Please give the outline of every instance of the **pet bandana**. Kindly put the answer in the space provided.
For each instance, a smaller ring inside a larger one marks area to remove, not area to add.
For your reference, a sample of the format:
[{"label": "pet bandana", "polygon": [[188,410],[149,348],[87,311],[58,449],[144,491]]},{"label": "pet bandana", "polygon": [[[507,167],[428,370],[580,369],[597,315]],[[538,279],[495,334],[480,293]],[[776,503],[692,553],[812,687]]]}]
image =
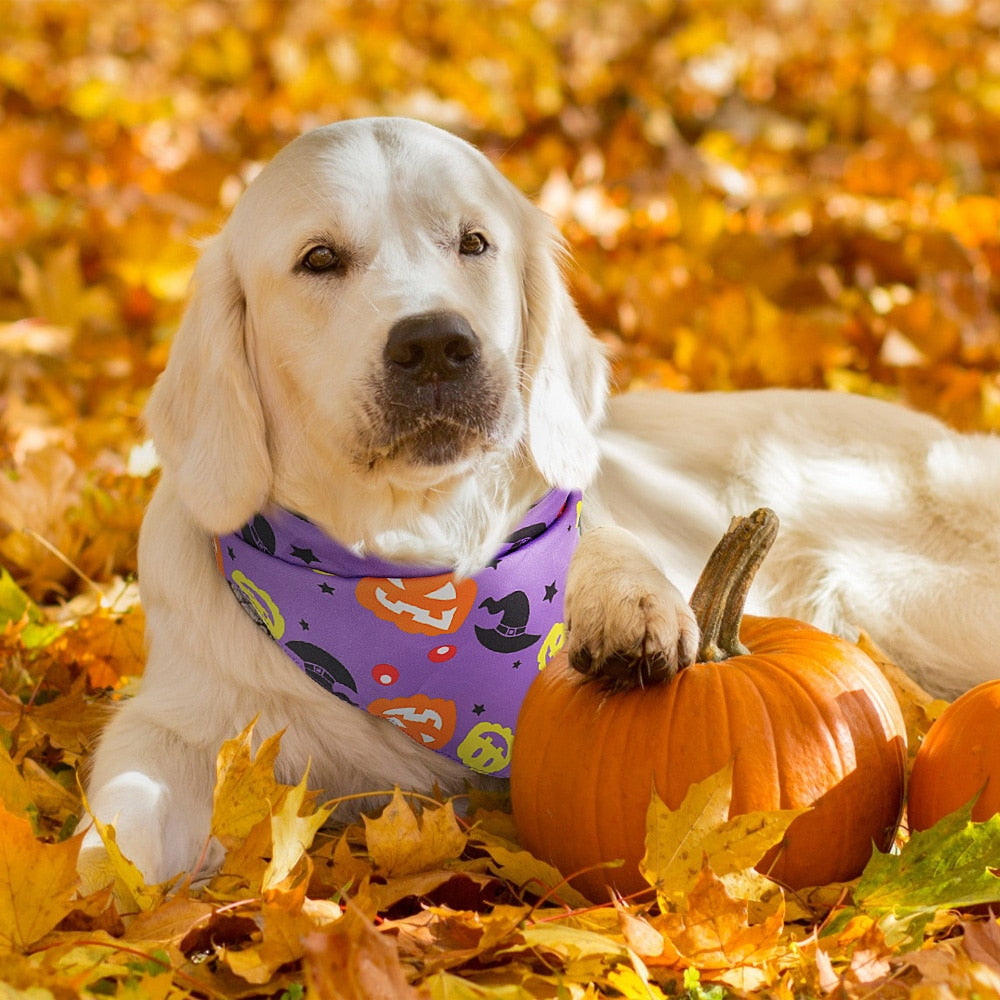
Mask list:
[{"label": "pet bandana", "polygon": [[218,566],[247,614],[271,636],[307,675],[335,696],[395,724],[418,743],[444,753],[478,772],[507,776],[517,714],[529,684],[564,643],[563,593],[569,562],[578,538],[579,493],[553,490],[534,505],[491,562],[474,577],[458,578],[446,569],[419,569],[351,553],[306,519],[279,508],[255,516],[241,531],[215,539]]}]

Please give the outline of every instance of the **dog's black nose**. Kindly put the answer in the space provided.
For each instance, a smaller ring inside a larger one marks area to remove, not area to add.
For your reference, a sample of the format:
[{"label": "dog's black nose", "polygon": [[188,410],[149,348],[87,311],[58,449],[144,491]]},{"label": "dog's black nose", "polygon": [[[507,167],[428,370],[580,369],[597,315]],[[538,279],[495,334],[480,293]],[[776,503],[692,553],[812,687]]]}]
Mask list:
[{"label": "dog's black nose", "polygon": [[442,311],[411,316],[400,320],[390,329],[384,352],[385,361],[393,368],[416,383],[457,380],[469,374],[478,364],[480,353],[480,342],[467,320],[457,313]]}]

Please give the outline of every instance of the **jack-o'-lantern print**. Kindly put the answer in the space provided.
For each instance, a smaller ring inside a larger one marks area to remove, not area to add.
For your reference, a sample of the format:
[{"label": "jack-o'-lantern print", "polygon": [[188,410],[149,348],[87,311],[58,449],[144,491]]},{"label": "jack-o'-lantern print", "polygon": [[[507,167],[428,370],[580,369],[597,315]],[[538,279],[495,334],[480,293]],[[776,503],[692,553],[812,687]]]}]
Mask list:
[{"label": "jack-o'-lantern print", "polygon": [[358,555],[294,512],[275,507],[255,516],[242,528],[214,539],[214,561],[244,610],[289,657],[294,665],[329,695],[392,723],[422,748],[444,753],[483,775],[504,776],[508,773],[518,708],[534,673],[545,666],[565,641],[563,594],[566,569],[577,539],[579,510],[574,493],[554,490],[530,510],[485,567],[470,579],[452,573],[387,564],[383,559]]},{"label": "jack-o'-lantern print", "polygon": [[422,694],[416,694],[408,697],[376,699],[369,704],[367,709],[371,714],[383,717],[404,731],[408,736],[421,745],[433,749],[439,749],[446,745],[453,735],[456,727],[456,707],[454,702],[446,699],[432,698]]},{"label": "jack-o'-lantern print", "polygon": [[474,579],[457,580],[451,573],[427,577],[399,578],[382,578],[366,577],[357,584],[356,593],[357,602],[382,620],[389,622],[408,634],[441,635],[457,631],[464,622],[475,601],[477,589]]}]

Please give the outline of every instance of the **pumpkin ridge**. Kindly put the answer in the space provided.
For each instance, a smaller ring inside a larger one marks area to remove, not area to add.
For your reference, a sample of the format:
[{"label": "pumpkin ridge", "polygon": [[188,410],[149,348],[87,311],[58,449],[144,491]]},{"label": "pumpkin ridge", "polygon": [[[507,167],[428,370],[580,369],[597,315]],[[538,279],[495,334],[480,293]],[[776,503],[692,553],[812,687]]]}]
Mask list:
[{"label": "pumpkin ridge", "polygon": [[[774,727],[766,699],[747,657],[739,657],[721,666],[720,675],[726,669],[734,675],[732,683],[740,685],[734,701],[743,708],[752,698],[752,708],[741,713],[743,731],[739,746],[734,746],[733,801],[731,807],[731,816],[762,809],[780,808],[781,783],[777,781],[778,767],[775,742]],[[730,745],[736,744],[735,734],[730,735]],[[739,793],[746,788],[745,796]]]}]

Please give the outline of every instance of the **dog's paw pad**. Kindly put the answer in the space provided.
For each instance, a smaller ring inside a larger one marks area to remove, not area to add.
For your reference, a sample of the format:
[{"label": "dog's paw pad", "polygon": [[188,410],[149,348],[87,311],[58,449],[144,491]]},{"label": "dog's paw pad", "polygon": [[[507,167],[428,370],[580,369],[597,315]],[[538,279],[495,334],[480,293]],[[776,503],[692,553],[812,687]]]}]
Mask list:
[{"label": "dog's paw pad", "polygon": [[596,657],[590,649],[585,647],[570,651],[570,663],[573,668],[586,676],[597,680],[610,690],[626,690],[638,687],[644,687],[668,681],[676,674],[678,667],[678,658],[669,656],[664,650],[644,648],[614,651],[603,657]]},{"label": "dog's paw pad", "polygon": [[[637,599],[591,609],[588,615],[573,614],[568,628],[567,651],[571,666],[585,676],[592,678],[613,690],[626,690],[669,681],[679,670],[693,662],[697,651],[698,629],[690,609],[680,600],[673,600],[672,587],[665,600],[646,593]],[[587,624],[574,628],[573,621]]]}]

